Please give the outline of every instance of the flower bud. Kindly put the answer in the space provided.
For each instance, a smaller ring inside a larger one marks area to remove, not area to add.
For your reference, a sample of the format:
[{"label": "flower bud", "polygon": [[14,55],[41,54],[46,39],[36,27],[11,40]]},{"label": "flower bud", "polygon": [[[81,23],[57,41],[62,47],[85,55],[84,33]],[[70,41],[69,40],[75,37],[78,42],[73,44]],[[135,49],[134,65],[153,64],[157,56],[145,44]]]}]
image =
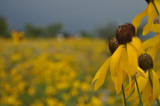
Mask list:
[{"label": "flower bud", "polygon": [[132,36],[135,36],[135,27],[131,24],[128,23],[120,26],[119,27],[116,31],[116,37],[118,40],[119,44],[126,44],[126,43],[131,41],[132,40]]},{"label": "flower bud", "polygon": [[118,41],[116,37],[112,38],[109,42],[109,48],[111,53],[113,54],[118,47],[119,45]]},{"label": "flower bud", "polygon": [[145,72],[149,69],[152,69],[153,67],[153,62],[152,57],[148,54],[145,53],[140,55],[138,60],[139,64],[139,67],[143,69]]}]

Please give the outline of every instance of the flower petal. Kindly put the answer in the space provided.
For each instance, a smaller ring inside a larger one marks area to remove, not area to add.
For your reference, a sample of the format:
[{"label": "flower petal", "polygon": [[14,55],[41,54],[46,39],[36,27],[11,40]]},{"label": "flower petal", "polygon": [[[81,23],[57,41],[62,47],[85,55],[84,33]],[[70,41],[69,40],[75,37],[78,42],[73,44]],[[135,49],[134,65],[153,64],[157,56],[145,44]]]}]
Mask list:
[{"label": "flower petal", "polygon": [[[143,92],[141,91],[144,90],[147,84],[148,80],[147,78],[144,78],[140,76],[140,77],[137,78],[138,88],[139,86],[139,92]],[[135,82],[135,90],[131,97],[127,100],[129,101],[134,100],[137,96],[138,98],[138,95],[137,86]],[[148,72],[147,71],[146,76],[148,76]]]},{"label": "flower petal", "polygon": [[148,5],[148,23],[144,26],[143,30],[142,35],[145,35],[149,33],[150,32],[150,28],[154,21],[157,17],[157,13],[156,12],[153,4],[152,3],[151,1]]},{"label": "flower petal", "polygon": [[138,68],[138,72],[142,77],[147,78],[147,77],[144,71],[139,67]]},{"label": "flower petal", "polygon": [[[154,0],[156,6],[159,12],[160,12],[160,4],[159,0]],[[160,21],[160,16],[159,18],[159,23]]]},{"label": "flower petal", "polygon": [[131,76],[134,76],[137,71],[138,63],[138,58],[137,53],[134,47],[132,46],[128,43],[127,44],[127,49],[128,57],[129,69],[130,69],[128,74]]},{"label": "flower petal", "polygon": [[128,60],[128,56],[126,48],[123,48],[121,55],[120,66],[127,74],[129,73],[129,69]]},{"label": "flower petal", "polygon": [[[148,82],[144,90],[143,89],[142,97],[142,101],[146,103],[147,102],[148,103],[152,102],[151,97],[152,99],[153,93],[152,92],[152,88],[150,84],[150,82]],[[151,100],[151,101],[150,102],[150,100]]]},{"label": "flower petal", "polygon": [[133,90],[134,89],[135,81],[132,81],[131,77],[129,75],[129,83],[125,89],[125,95],[127,99],[128,97]]},{"label": "flower petal", "polygon": [[141,40],[137,37],[132,37],[132,43],[131,41],[132,47],[133,45],[136,49],[138,53],[138,56],[142,54],[144,51]]},{"label": "flower petal", "polygon": [[150,30],[156,33],[160,33],[160,24],[152,24]]},{"label": "flower petal", "polygon": [[116,69],[118,64],[119,64],[120,59],[122,50],[124,45],[120,45],[114,53],[111,58],[110,69],[111,73],[113,76],[117,76],[116,70],[117,71]]},{"label": "flower petal", "polygon": [[148,49],[147,52],[152,58],[153,60],[154,61],[157,54],[159,45],[155,45],[157,46],[153,46],[153,47]]},{"label": "flower petal", "polygon": [[111,77],[114,83],[116,91],[116,94],[119,94],[121,90],[122,85],[124,77],[124,75],[123,77],[124,73],[122,69],[118,66],[117,68],[119,72],[120,73],[116,75],[118,76],[112,76],[111,74]]},{"label": "flower petal", "polygon": [[157,73],[155,72],[153,71],[155,70],[152,70],[153,78],[152,76],[153,88],[153,100],[157,99],[160,94],[160,90],[159,77]]},{"label": "flower petal", "polygon": [[157,44],[160,38],[160,36],[158,34],[154,36],[154,37],[147,40],[143,42],[143,48],[146,49],[152,47]]},{"label": "flower petal", "polygon": [[107,72],[109,67],[111,57],[110,56],[100,68],[96,74],[92,82],[92,84],[95,83],[94,86],[94,91],[96,91],[99,87],[103,85],[106,75]]},{"label": "flower petal", "polygon": [[140,24],[142,19],[143,19],[143,16],[144,18],[147,14],[148,6],[144,11],[139,14],[135,16],[132,22],[132,23],[135,27],[137,33],[137,28],[138,28]]}]

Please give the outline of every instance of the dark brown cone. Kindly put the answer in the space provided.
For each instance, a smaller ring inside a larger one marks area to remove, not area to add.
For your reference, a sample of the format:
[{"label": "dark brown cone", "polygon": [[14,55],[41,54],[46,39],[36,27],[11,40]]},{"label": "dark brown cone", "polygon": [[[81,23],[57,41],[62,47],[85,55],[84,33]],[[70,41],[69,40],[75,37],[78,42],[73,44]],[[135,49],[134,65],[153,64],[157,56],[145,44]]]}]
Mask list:
[{"label": "dark brown cone", "polygon": [[144,0],[148,3],[152,0]]},{"label": "dark brown cone", "polygon": [[118,47],[119,45],[118,41],[116,37],[112,38],[109,42],[109,48],[111,53],[113,54]]},{"label": "dark brown cone", "polygon": [[134,24],[128,23],[124,25],[129,28],[131,31],[132,36],[135,36],[135,27],[132,25]]},{"label": "dark brown cone", "polygon": [[157,18],[154,22],[154,24],[159,24],[159,20]]},{"label": "dark brown cone", "polygon": [[119,44],[126,44],[126,43],[131,41],[132,40],[132,36],[135,36],[135,29],[133,25],[131,24],[126,24],[119,26],[119,27],[116,31],[116,37],[118,40]]},{"label": "dark brown cone", "polygon": [[139,64],[139,67],[143,69],[145,72],[149,69],[152,69],[153,67],[153,61],[151,56],[145,53],[140,55],[138,60]]}]

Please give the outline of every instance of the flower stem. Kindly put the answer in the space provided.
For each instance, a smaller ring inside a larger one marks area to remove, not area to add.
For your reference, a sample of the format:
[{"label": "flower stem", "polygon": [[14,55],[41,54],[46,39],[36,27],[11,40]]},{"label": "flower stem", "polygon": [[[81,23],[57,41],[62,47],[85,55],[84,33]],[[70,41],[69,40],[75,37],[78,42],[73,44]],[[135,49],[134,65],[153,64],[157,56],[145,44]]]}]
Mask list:
[{"label": "flower stem", "polygon": [[124,105],[127,106],[126,101],[124,89],[123,84],[122,85],[122,89],[124,102]]},{"label": "flower stem", "polygon": [[150,83],[153,88],[153,85],[151,77],[151,70],[147,71],[149,72],[149,77],[148,75]]},{"label": "flower stem", "polygon": [[155,0],[152,0],[152,2],[157,13],[159,16],[159,12],[157,7],[154,1]]},{"label": "flower stem", "polygon": [[[148,75],[150,83],[153,89],[153,85],[151,77],[151,70],[148,70],[149,74],[149,77]],[[160,104],[160,103],[158,99],[158,97],[156,100],[158,104],[159,106]]]},{"label": "flower stem", "polygon": [[137,88],[137,89],[139,96],[139,101],[141,106],[143,106],[142,100],[141,97],[141,93],[140,93],[137,80],[136,75],[134,75],[135,80]]}]

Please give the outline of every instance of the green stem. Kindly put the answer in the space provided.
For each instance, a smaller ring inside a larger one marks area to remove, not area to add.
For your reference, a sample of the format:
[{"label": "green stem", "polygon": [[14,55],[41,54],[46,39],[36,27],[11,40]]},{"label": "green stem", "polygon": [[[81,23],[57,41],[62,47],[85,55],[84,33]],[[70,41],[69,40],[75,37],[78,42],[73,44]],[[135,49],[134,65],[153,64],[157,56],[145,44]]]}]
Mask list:
[{"label": "green stem", "polygon": [[152,0],[152,2],[157,13],[159,16],[159,12],[157,7],[154,1],[155,0]]},{"label": "green stem", "polygon": [[124,102],[124,105],[127,106],[126,101],[124,89],[123,84],[122,85],[122,89]]},{"label": "green stem", "polygon": [[160,104],[158,97],[157,100],[156,100],[159,106]]},{"label": "green stem", "polygon": [[[153,89],[153,85],[151,77],[151,70],[148,70],[149,74],[149,77],[148,75],[150,83]],[[160,103],[158,99],[158,97],[156,100],[158,104],[159,106],[160,104]]]},{"label": "green stem", "polygon": [[139,101],[141,106],[143,106],[143,103],[141,97],[141,93],[140,93],[137,80],[136,75],[134,75],[135,80],[137,88],[137,89],[139,96]]},{"label": "green stem", "polygon": [[153,88],[153,85],[151,77],[151,70],[148,70],[149,74],[149,77],[148,75],[150,83]]}]

